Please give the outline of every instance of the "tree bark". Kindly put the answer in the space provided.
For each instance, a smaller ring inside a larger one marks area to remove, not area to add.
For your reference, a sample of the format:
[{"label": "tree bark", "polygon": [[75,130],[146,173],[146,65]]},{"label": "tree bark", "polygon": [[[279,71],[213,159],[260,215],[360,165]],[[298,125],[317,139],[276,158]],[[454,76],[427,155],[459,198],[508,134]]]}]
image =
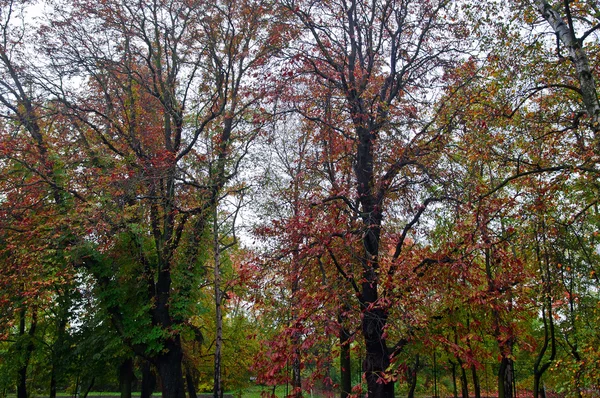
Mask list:
[{"label": "tree bark", "polygon": [[155,374],[152,369],[150,362],[144,361],[141,368],[142,373],[142,377],[141,390],[140,398],[150,398],[156,387],[156,378]]},{"label": "tree bark", "polygon": [[22,308],[19,314],[19,335],[20,339],[26,339],[24,342],[22,354],[22,361],[17,373],[17,398],[28,398],[27,389],[27,372],[29,364],[34,348],[33,339],[37,325],[37,312],[33,310],[29,331],[26,330],[26,309]]},{"label": "tree bark", "polygon": [[417,384],[417,376],[419,365],[419,356],[418,353],[415,357],[414,367],[410,368],[409,369],[409,380],[410,386],[409,391],[407,397],[410,398],[414,398]]},{"label": "tree bark", "polygon": [[[545,0],[535,0],[537,10],[550,25],[559,39],[567,49],[571,60],[575,67],[579,81],[581,97],[587,112],[592,121],[593,130],[597,133],[600,131],[600,104],[598,99],[595,81],[590,66],[589,60],[586,53],[582,47],[583,44],[581,40],[576,38],[573,26],[569,26],[561,15]],[[568,3],[566,2],[566,6],[568,9]],[[595,145],[600,145],[597,141]]]},{"label": "tree bark", "polygon": [[513,398],[514,396],[513,363],[512,359],[507,357],[503,357],[501,361],[498,373],[498,398]]},{"label": "tree bark", "polygon": [[462,361],[458,360],[459,366],[460,364],[461,374],[461,388],[462,398],[469,398],[468,384],[468,380],[466,370],[462,365]]},{"label": "tree bark", "polygon": [[475,397],[476,398],[481,398],[481,390],[479,378],[476,367],[473,365],[471,366],[471,370],[473,381],[473,386]]},{"label": "tree bark", "polygon": [[181,345],[180,336],[177,335],[164,342],[164,351],[159,355],[155,359],[158,372],[160,378],[163,398],[185,398],[185,389],[182,370],[182,362],[183,354]]},{"label": "tree bark", "polygon": [[128,358],[123,361],[119,367],[119,380],[120,398],[132,398],[132,388],[133,382],[135,378],[133,366],[133,358]]},{"label": "tree bark", "polygon": [[223,393],[222,390],[221,365],[223,334],[222,299],[221,284],[220,259],[220,249],[218,225],[218,208],[216,205],[214,208],[213,232],[214,266],[214,291],[215,313],[215,324],[216,326],[214,362],[214,374],[213,397],[216,398],[222,398]]},{"label": "tree bark", "polygon": [[[57,334],[56,339],[52,346],[51,355],[51,368],[50,389],[49,398],[56,398],[57,392],[57,379],[61,361],[62,361],[61,355],[63,354],[66,335],[66,328],[68,321],[68,309],[65,310],[66,305],[62,303],[59,309],[59,319],[57,327]],[[66,303],[70,305],[70,299]]]},{"label": "tree bark", "polygon": [[454,361],[449,361],[449,362],[451,366],[452,377],[453,395],[454,398],[458,398],[457,380],[456,369],[456,363],[452,362]]},{"label": "tree bark", "polygon": [[340,319],[340,371],[341,379],[340,390],[340,398],[347,398],[351,392],[352,388],[351,373],[351,357],[350,346],[349,342],[350,334],[348,330],[342,325],[342,320]]},{"label": "tree bark", "polygon": [[[356,156],[355,172],[357,184],[357,190],[361,207],[363,227],[363,244],[364,250],[361,259],[363,271],[363,281],[361,287],[360,303],[363,311],[362,328],[366,351],[363,363],[363,371],[367,380],[368,398],[394,398],[394,383],[388,382],[384,377],[385,372],[390,364],[390,358],[384,331],[387,321],[387,309],[379,306],[378,278],[380,233],[383,215],[381,211],[381,204],[377,203],[373,187],[375,182],[373,146],[375,139],[375,134],[368,129],[359,125],[356,129],[356,134],[358,138],[358,146]],[[351,99],[357,119],[355,125],[359,124],[362,111],[358,99]]]},{"label": "tree bark", "polygon": [[196,379],[189,368],[190,367],[186,367],[186,381],[188,393],[188,398],[197,398],[196,386],[197,382]]}]

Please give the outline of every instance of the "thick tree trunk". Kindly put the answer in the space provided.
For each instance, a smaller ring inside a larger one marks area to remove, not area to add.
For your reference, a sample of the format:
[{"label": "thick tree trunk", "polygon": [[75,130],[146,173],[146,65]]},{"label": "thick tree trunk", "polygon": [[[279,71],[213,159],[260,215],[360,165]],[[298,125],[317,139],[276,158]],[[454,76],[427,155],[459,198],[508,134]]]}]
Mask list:
[{"label": "thick tree trunk", "polygon": [[498,375],[498,398],[514,398],[513,362],[511,358],[503,357],[500,364]]},{"label": "thick tree trunk", "polygon": [[177,334],[172,339],[165,341],[164,352],[155,358],[158,374],[160,378],[163,398],[185,398],[185,389],[182,368],[182,360],[183,356],[180,338]]},{"label": "thick tree trunk", "polygon": [[[49,398],[56,398],[57,392],[57,379],[60,369],[59,365],[63,359],[61,356],[64,350],[64,344],[66,336],[66,328],[68,320],[68,311],[64,311],[65,306],[64,302],[61,306],[60,318],[57,327],[57,336],[55,341],[52,346],[51,357],[51,366],[50,389]],[[67,303],[70,304],[70,299]]]},{"label": "thick tree trunk", "polygon": [[152,369],[151,365],[148,361],[144,361],[141,368],[142,373],[142,377],[141,390],[140,398],[150,398],[156,387],[156,378],[155,374]]},{"label": "thick tree trunk", "polygon": [[366,310],[363,316],[362,329],[365,340],[366,349],[365,358],[363,362],[363,368],[366,378],[369,398],[394,398],[394,384],[385,380],[383,376],[390,363],[389,355],[386,342],[383,336],[383,326],[386,322],[387,314],[381,309],[375,309],[373,310]]},{"label": "thick tree trunk", "polygon": [[119,367],[119,386],[120,394],[121,398],[132,398],[132,390],[133,382],[135,378],[133,366],[133,358],[128,358],[123,361]]},{"label": "thick tree trunk", "polygon": [[[380,234],[383,216],[381,205],[378,201],[373,188],[376,180],[374,170],[373,144],[376,138],[375,134],[367,128],[360,126],[361,121],[358,115],[355,121],[358,143],[355,168],[357,188],[361,208],[363,227],[363,243],[364,251],[361,259],[363,271],[363,280],[361,288],[360,302],[363,311],[362,322],[362,331],[365,342],[366,353],[363,363],[363,370],[366,379],[369,398],[394,398],[394,383],[389,382],[384,378],[384,374],[390,363],[390,355],[384,335],[384,331],[387,321],[387,309],[379,306],[379,256]],[[362,111],[358,102],[352,101],[356,114],[360,115]]]},{"label": "thick tree trunk", "polygon": [[[152,316],[153,324],[161,328],[172,335],[164,339],[162,351],[152,359],[157,369],[158,374],[162,391],[163,398],[185,398],[185,386],[182,367],[183,351],[181,341],[181,337],[177,332],[172,330],[173,322],[170,311],[171,289],[172,278],[171,277],[171,261],[167,255],[159,261],[160,265],[156,284],[155,307],[152,312]],[[169,239],[164,239],[165,243]],[[165,246],[163,242],[160,246]]]}]

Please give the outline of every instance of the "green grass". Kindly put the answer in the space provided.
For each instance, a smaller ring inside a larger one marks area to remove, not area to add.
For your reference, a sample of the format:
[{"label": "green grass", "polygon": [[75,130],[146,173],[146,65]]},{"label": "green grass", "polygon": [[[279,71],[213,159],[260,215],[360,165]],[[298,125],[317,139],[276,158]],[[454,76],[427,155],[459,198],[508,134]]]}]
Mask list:
[{"label": "green grass", "polygon": [[[265,392],[269,394],[273,393],[273,387],[264,386],[254,386],[242,390],[234,391],[230,391],[226,394],[231,394],[235,397],[248,398],[262,398],[262,393]],[[286,393],[286,386],[285,385],[281,386],[277,386],[275,390],[275,395],[279,398],[285,397]]]}]

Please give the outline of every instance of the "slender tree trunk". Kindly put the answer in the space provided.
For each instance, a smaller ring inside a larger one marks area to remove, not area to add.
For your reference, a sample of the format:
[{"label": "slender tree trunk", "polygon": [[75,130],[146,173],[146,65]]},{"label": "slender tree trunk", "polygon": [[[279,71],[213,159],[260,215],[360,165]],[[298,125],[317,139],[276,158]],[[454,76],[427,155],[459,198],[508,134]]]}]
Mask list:
[{"label": "slender tree trunk", "polygon": [[351,373],[351,356],[349,340],[350,336],[349,332],[343,325],[343,323],[340,316],[339,320],[340,324],[340,369],[341,381],[340,390],[341,388],[340,398],[347,398],[351,392],[352,388]]},{"label": "slender tree trunk", "polygon": [[[540,389],[542,376],[550,366],[556,355],[556,345],[555,330],[552,309],[552,296],[551,291],[552,281],[549,256],[546,248],[545,227],[543,220],[540,226],[542,229],[541,233],[543,246],[541,247],[538,239],[539,233],[536,236],[536,244],[535,248],[536,256],[542,278],[543,295],[542,306],[542,319],[544,327],[544,339],[541,348],[537,355],[534,365],[533,398],[539,398],[542,391]],[[543,359],[550,345],[550,356],[547,361],[543,363]]]},{"label": "slender tree trunk", "polygon": [[216,330],[215,341],[214,366],[214,375],[213,398],[222,398],[223,393],[222,388],[222,380],[221,361],[222,355],[223,333],[222,302],[221,282],[220,261],[220,247],[218,225],[218,207],[214,206],[213,235],[214,265],[214,285],[215,319]]},{"label": "slender tree trunk", "polygon": [[20,339],[26,339],[23,346],[21,366],[19,368],[17,372],[17,398],[28,398],[27,389],[27,372],[29,364],[34,348],[33,339],[37,325],[37,312],[33,310],[29,331],[26,330],[26,309],[24,308],[20,310],[19,329],[19,333]]},{"label": "slender tree trunk", "polygon": [[[514,394],[513,381],[513,362],[509,356],[512,352],[513,348],[512,337],[507,339],[503,337],[501,332],[502,320],[500,312],[496,309],[492,310],[493,320],[493,325],[494,337],[496,338],[501,357],[501,361],[497,377],[498,398],[513,398]],[[493,250],[489,247],[485,247],[485,261],[486,273],[488,281],[488,291],[495,304],[500,300],[498,288],[495,284],[495,277],[491,267],[494,262]],[[483,234],[487,244],[489,241],[487,231],[487,227],[483,227]],[[512,311],[512,295],[510,295],[509,310]]]},{"label": "slender tree trunk", "polygon": [[196,379],[193,375],[191,370],[187,366],[186,368],[186,381],[188,393],[188,398],[197,398],[196,387]]},{"label": "slender tree trunk", "polygon": [[56,364],[54,360],[53,360],[50,366],[51,366],[50,373],[50,387],[49,398],[56,398],[57,391],[56,372]]},{"label": "slender tree trunk", "polygon": [[471,366],[471,370],[473,381],[473,386],[475,397],[476,398],[481,398],[481,390],[479,378],[476,367],[473,365]]},{"label": "slender tree trunk", "polygon": [[418,353],[415,357],[415,361],[413,367],[409,368],[409,372],[408,379],[410,386],[409,391],[407,397],[410,398],[414,398],[417,384],[417,377],[419,365],[419,357]]},{"label": "slender tree trunk", "polygon": [[81,398],[87,398],[87,397],[89,393],[93,387],[95,382],[95,376],[92,376],[92,377],[88,386],[81,396]]},{"label": "slender tree trunk", "polygon": [[123,361],[119,367],[119,384],[120,394],[121,398],[132,398],[132,388],[133,382],[135,378],[133,366],[133,358],[128,358]]},{"label": "slender tree trunk", "polygon": [[461,372],[461,388],[462,398],[469,398],[468,381],[466,370],[462,365],[463,365],[461,360],[457,360],[460,366]]},{"label": "slender tree trunk", "polygon": [[458,398],[457,380],[456,369],[456,363],[452,362],[454,361],[449,361],[449,362],[451,366],[452,378],[453,392],[453,396],[454,398]]}]

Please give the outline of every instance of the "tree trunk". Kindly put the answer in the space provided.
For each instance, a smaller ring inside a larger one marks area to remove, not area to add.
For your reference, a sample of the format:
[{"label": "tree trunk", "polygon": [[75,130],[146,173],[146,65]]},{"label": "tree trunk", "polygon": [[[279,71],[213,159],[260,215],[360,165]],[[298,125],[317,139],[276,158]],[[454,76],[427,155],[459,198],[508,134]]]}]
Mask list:
[{"label": "tree trunk", "polygon": [[20,312],[19,327],[19,335],[20,339],[25,339],[22,350],[22,361],[17,372],[17,398],[28,398],[27,389],[27,370],[34,348],[33,339],[37,325],[37,313],[33,310],[29,331],[26,331],[26,311],[24,307]]},{"label": "tree trunk", "polygon": [[95,382],[95,376],[92,376],[92,377],[88,386],[81,396],[81,398],[87,398],[87,397],[89,393],[93,387]]},{"label": "tree trunk", "polygon": [[[588,57],[582,46],[582,42],[575,37],[574,30],[568,9],[568,1],[564,1],[567,18],[562,17],[546,0],[536,0],[535,3],[538,10],[543,17],[550,25],[561,42],[567,49],[569,54],[569,58],[576,70],[580,85],[580,94],[588,115],[592,121],[592,128],[595,133],[600,132],[600,103],[598,99],[594,77],[590,65]],[[600,143],[596,142],[596,150],[600,149],[599,147]],[[569,23],[569,25],[565,22],[565,18]],[[595,139],[598,140],[597,134]]]},{"label": "tree trunk", "polygon": [[187,366],[186,368],[186,381],[188,393],[188,398],[197,398],[196,387],[196,379],[193,375],[191,370]]},{"label": "tree trunk", "polygon": [[351,373],[351,356],[349,340],[350,336],[349,332],[342,324],[342,320],[339,318],[340,324],[340,373],[341,377],[340,394],[340,398],[347,398],[351,392],[352,388]]},{"label": "tree trunk", "polygon": [[144,361],[141,368],[142,373],[142,377],[141,390],[140,398],[150,398],[156,387],[156,378],[155,374],[152,369],[150,362]]},{"label": "tree trunk", "polygon": [[383,336],[383,329],[387,315],[382,309],[376,309],[372,310],[366,310],[363,316],[362,329],[366,347],[366,356],[363,362],[363,371],[366,377],[368,391],[367,396],[370,398],[394,398],[394,383],[388,382],[383,378],[384,374],[390,363],[389,355],[386,342]]},{"label": "tree trunk", "polygon": [[[64,352],[64,347],[66,335],[66,328],[68,321],[68,309],[64,311],[65,304],[63,302],[60,309],[60,316],[57,328],[57,336],[55,341],[52,346],[51,355],[51,368],[50,389],[49,398],[56,398],[57,392],[57,379],[60,367],[59,365],[63,359],[61,357]],[[70,305],[70,300],[68,300],[66,304]]]},{"label": "tree trunk", "polygon": [[449,362],[451,366],[452,378],[453,392],[453,396],[454,398],[458,398],[457,380],[456,369],[456,363],[449,361]]},{"label": "tree trunk", "polygon": [[51,366],[50,373],[50,387],[49,398],[56,398],[57,391],[56,374],[56,364],[54,359],[50,365]]},{"label": "tree trunk", "polygon": [[119,367],[119,387],[120,393],[121,398],[132,398],[132,388],[133,382],[135,378],[133,366],[133,358],[128,358],[123,361]]},{"label": "tree trunk", "polygon": [[[379,297],[378,287],[379,255],[380,234],[383,216],[381,209],[381,203],[378,203],[373,186],[376,180],[374,170],[373,144],[375,140],[375,134],[368,129],[360,125],[358,118],[355,122],[358,140],[358,144],[355,168],[358,195],[361,206],[363,229],[363,245],[364,249],[361,259],[363,274],[363,280],[361,288],[360,301],[363,312],[362,323],[362,330],[366,351],[363,363],[363,370],[366,379],[369,398],[394,398],[394,383],[385,381],[384,374],[390,363],[390,358],[384,331],[387,321],[387,309],[378,305]],[[358,103],[353,103],[358,115],[362,113]]]},{"label": "tree trunk", "polygon": [[459,363],[461,371],[461,388],[462,398],[469,398],[468,384],[468,380],[466,370],[462,365],[462,364],[459,360]]},{"label": "tree trunk", "polygon": [[[544,340],[535,360],[533,372],[534,373],[533,394],[533,398],[539,398],[540,394],[540,386],[542,377],[545,372],[550,366],[556,356],[556,342],[553,311],[553,306],[551,290],[552,273],[551,272],[549,255],[546,247],[545,228],[545,224],[543,221],[540,225],[542,229],[541,233],[543,246],[541,246],[536,233],[536,243],[535,248],[536,258],[539,265],[544,296],[542,303],[542,319],[544,327]],[[542,363],[544,356],[550,346],[550,355],[547,361]]]},{"label": "tree trunk", "polygon": [[180,336],[177,335],[172,338],[165,341],[164,351],[156,357],[156,365],[158,372],[160,378],[163,398],[185,398],[185,388],[183,379],[182,364],[183,353],[181,345]]},{"label": "tree trunk", "polygon": [[408,379],[410,386],[407,398],[414,398],[417,384],[417,374],[419,366],[419,355],[417,354],[415,358],[415,362],[413,367],[409,368],[409,372]]},{"label": "tree trunk", "polygon": [[473,381],[473,386],[475,397],[476,398],[481,398],[481,391],[479,378],[476,367],[472,364],[471,369]]},{"label": "tree trunk", "polygon": [[511,358],[503,357],[500,364],[498,375],[498,398],[514,398],[513,373],[513,362]]},{"label": "tree trunk", "polygon": [[216,328],[214,360],[214,373],[213,396],[215,398],[222,398],[223,392],[222,393],[221,362],[222,352],[223,334],[222,299],[221,284],[220,261],[220,249],[218,225],[218,208],[216,205],[214,209],[213,233],[214,267],[214,291],[215,313],[215,322]]}]

